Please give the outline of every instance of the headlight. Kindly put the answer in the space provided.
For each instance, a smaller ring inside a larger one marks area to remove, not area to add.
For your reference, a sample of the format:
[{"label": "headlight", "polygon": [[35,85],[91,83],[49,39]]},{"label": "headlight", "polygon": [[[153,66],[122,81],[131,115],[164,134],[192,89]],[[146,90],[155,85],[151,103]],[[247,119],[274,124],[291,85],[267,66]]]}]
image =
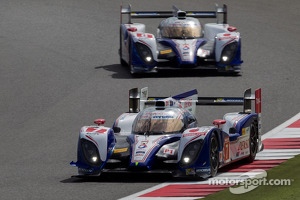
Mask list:
[{"label": "headlight", "polygon": [[182,155],[181,160],[180,162],[182,166],[185,166],[190,165],[195,161],[199,154],[202,148],[203,141],[202,139],[191,143],[185,148]]},{"label": "headlight", "polygon": [[87,140],[83,139],[81,141],[81,147],[85,158],[88,163],[92,165],[99,165],[101,162],[98,150],[94,143],[91,142]]},{"label": "headlight", "polygon": [[136,48],[139,55],[143,60],[144,62],[149,63],[149,64],[154,62],[154,61],[151,50],[148,46],[145,45],[137,42],[138,43],[135,43]]},{"label": "headlight", "polygon": [[232,42],[234,43],[231,43],[224,47],[224,49],[222,51],[221,58],[221,62],[225,64],[229,64],[233,59],[235,55],[238,48],[238,43],[236,42]]}]

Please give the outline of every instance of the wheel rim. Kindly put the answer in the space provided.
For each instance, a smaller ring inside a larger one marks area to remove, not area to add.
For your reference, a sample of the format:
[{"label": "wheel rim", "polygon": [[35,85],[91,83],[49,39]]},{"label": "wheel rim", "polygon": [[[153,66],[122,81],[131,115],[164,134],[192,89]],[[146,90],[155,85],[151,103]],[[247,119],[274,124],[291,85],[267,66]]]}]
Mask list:
[{"label": "wheel rim", "polygon": [[250,149],[252,154],[255,154],[256,153],[258,144],[257,139],[257,134],[256,134],[254,129],[252,126],[250,137]]},{"label": "wheel rim", "polygon": [[211,141],[211,145],[210,156],[211,166],[213,170],[216,170],[218,166],[218,148],[216,139],[213,137]]}]

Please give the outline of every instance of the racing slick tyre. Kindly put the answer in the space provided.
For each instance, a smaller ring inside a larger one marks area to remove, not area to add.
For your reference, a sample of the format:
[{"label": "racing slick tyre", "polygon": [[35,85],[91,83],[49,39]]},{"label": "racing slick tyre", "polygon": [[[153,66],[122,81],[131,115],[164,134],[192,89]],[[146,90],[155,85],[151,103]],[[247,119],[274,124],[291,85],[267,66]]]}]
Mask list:
[{"label": "racing slick tyre", "polygon": [[129,62],[130,73],[132,77],[137,78],[142,77],[141,73],[137,73],[134,69],[133,64],[132,66],[131,62]]},{"label": "racing slick tyre", "polygon": [[123,66],[127,66],[127,64],[121,57],[120,59],[120,64]]},{"label": "racing slick tyre", "polygon": [[258,136],[257,125],[254,125],[257,123],[253,123],[253,125],[252,123],[250,127],[250,131],[249,146],[250,154],[248,158],[246,158],[246,161],[251,163],[252,162],[253,162],[256,156],[256,154],[258,151]]},{"label": "racing slick tyre", "polygon": [[213,177],[216,175],[219,167],[219,156],[218,145],[218,141],[216,136],[215,133],[213,133],[210,139],[210,151],[209,149],[210,156],[209,154],[210,158],[210,161],[211,175]]},{"label": "racing slick tyre", "polygon": [[126,62],[122,59],[122,31],[120,27],[120,33],[119,42],[119,46],[120,48],[119,49],[120,63],[122,66],[126,66]]},{"label": "racing slick tyre", "polygon": [[[130,74],[134,77],[138,76],[137,75],[137,72],[136,74],[133,64],[132,66],[131,56],[129,56],[128,67],[129,65]],[[129,51],[129,55],[132,55],[131,46],[130,44]]]}]

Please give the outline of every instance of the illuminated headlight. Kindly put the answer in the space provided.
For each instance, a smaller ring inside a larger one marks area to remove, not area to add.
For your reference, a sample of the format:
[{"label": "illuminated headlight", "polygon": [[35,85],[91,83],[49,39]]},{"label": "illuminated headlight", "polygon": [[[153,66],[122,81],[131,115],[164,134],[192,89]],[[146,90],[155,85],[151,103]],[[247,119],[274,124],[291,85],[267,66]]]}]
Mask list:
[{"label": "illuminated headlight", "polygon": [[222,56],[222,60],[223,62],[227,62],[229,60],[228,56]]},{"label": "illuminated headlight", "polygon": [[234,43],[231,43],[224,47],[224,49],[222,51],[221,58],[221,62],[227,64],[229,64],[231,62],[235,55],[238,48],[238,43],[236,42],[232,42]]},{"label": "illuminated headlight", "polygon": [[100,158],[98,150],[94,143],[91,142],[87,140],[83,139],[81,141],[81,147],[85,158],[88,163],[92,165],[99,165],[101,161]]},{"label": "illuminated headlight", "polygon": [[136,48],[139,55],[143,60],[143,61],[147,63],[151,63],[153,62],[153,58],[151,50],[149,47],[143,44],[136,42],[138,43],[135,43]]},{"label": "illuminated headlight", "polygon": [[188,157],[184,157],[183,160],[184,163],[189,163],[190,162],[190,158]]},{"label": "illuminated headlight", "polygon": [[99,161],[98,160],[97,156],[93,156],[95,157],[92,157],[92,161],[95,162]]},{"label": "illuminated headlight", "polygon": [[148,62],[151,62],[152,61],[152,57],[148,56],[145,58]]},{"label": "illuminated headlight", "polygon": [[183,165],[183,166],[192,164],[197,158],[202,148],[203,140],[200,140],[193,142],[188,145],[184,150],[181,159],[181,165]]}]

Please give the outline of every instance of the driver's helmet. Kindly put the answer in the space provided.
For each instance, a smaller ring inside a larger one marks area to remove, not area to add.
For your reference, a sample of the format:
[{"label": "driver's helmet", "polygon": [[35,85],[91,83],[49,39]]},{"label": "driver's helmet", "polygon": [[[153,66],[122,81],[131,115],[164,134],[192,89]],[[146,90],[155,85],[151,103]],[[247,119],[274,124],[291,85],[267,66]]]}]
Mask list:
[{"label": "driver's helmet", "polygon": [[184,19],[179,19],[176,17],[171,17],[166,19],[161,22],[158,28],[159,30],[160,36],[164,38],[179,39],[192,39],[202,37],[202,30],[201,25],[198,19],[194,18],[188,17]]},{"label": "driver's helmet", "polygon": [[139,113],[136,118],[133,124],[132,130],[134,134],[169,134],[182,132],[184,127],[183,118],[182,113],[179,108],[165,108],[162,110],[154,108],[156,107],[152,107],[144,110]]}]

